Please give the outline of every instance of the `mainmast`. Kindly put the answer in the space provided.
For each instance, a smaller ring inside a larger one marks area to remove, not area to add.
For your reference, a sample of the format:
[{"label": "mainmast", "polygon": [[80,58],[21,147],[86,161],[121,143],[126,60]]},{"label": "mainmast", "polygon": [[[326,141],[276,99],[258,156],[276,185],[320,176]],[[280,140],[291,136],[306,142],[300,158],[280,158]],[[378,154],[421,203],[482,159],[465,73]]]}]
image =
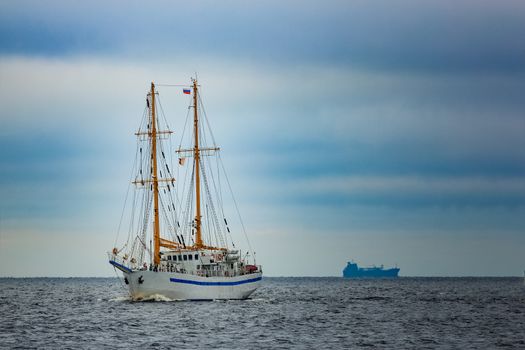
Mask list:
[{"label": "mainmast", "polygon": [[[199,113],[198,106],[199,100],[198,83],[196,79],[192,79],[194,118],[194,144],[192,148],[186,149],[179,149],[175,152],[181,157],[192,156],[194,160],[195,202],[195,216],[193,222],[193,227],[195,230],[195,237],[193,249],[211,249],[224,250],[225,248],[211,246],[204,243],[202,237],[202,226],[201,203],[201,184],[200,180],[201,172],[200,168],[202,164],[200,162],[201,156],[205,156],[212,152],[221,150],[217,147],[200,147],[199,128]],[[163,244],[164,239],[161,239],[161,247]]]},{"label": "mainmast", "polygon": [[151,84],[151,90],[150,94],[151,98],[151,151],[152,165],[153,171],[152,175],[154,202],[154,225],[153,229],[154,245],[154,265],[158,265],[160,262],[160,234],[159,211],[159,201],[157,169],[157,138],[156,121],[155,98],[155,87],[153,81]]},{"label": "mainmast", "polygon": [[195,172],[196,205],[195,225],[196,231],[195,248],[201,248],[203,247],[201,231],[201,219],[200,196],[200,158],[199,141],[198,118],[198,88],[197,81],[195,78],[193,81],[193,93],[194,115],[194,135],[195,141],[194,150]]}]

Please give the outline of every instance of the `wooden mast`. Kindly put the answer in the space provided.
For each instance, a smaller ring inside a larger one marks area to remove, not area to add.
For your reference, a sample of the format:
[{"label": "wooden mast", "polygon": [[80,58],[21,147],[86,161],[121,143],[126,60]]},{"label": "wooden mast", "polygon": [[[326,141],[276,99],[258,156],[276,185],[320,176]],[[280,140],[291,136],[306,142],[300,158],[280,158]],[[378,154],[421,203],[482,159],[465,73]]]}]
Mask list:
[{"label": "wooden mast", "polygon": [[201,248],[203,247],[201,231],[201,219],[200,196],[200,158],[199,141],[198,118],[198,112],[197,108],[198,104],[198,90],[197,81],[195,78],[193,81],[193,92],[194,114],[194,135],[195,141],[194,150],[195,172],[196,205],[195,225],[196,231],[195,248]]},{"label": "wooden mast", "polygon": [[160,234],[159,211],[158,185],[157,168],[157,138],[156,121],[155,98],[155,86],[153,82],[151,84],[151,90],[150,94],[151,98],[151,151],[152,165],[153,171],[152,175],[154,202],[154,225],[153,229],[154,243],[154,265],[159,265],[160,261]]}]

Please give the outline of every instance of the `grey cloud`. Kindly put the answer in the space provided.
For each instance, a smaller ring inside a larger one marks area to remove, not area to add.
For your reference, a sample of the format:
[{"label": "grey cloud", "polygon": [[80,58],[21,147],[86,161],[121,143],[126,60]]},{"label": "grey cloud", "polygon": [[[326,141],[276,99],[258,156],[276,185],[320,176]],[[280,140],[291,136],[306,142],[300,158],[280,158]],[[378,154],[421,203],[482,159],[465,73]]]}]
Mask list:
[{"label": "grey cloud", "polygon": [[436,1],[424,2],[405,0],[393,3],[389,1],[370,2],[318,1],[267,2],[259,4],[231,1],[223,2],[219,8],[214,2],[156,2],[151,6],[142,2],[79,2],[57,1],[52,2],[26,1],[2,4],[0,31],[0,51],[4,54],[34,54],[56,56],[83,54],[106,54],[148,59],[157,56],[173,56],[190,52],[194,55],[208,55],[270,63],[292,65],[297,62],[388,69],[432,71],[436,73],[450,71],[478,71],[523,72],[525,67],[523,63],[525,24],[522,19],[525,13],[525,5],[518,1],[493,2],[487,1]]}]

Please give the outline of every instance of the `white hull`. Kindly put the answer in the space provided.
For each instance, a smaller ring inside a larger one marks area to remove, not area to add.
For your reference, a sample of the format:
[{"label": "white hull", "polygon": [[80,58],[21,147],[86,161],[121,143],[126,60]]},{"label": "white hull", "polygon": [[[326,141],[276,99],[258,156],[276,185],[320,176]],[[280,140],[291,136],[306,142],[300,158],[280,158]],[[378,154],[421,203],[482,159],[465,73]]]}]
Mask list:
[{"label": "white hull", "polygon": [[[204,277],[181,273],[173,272],[156,272],[147,270],[141,271],[124,272],[124,276],[127,280],[131,296],[133,300],[140,300],[160,295],[175,300],[204,300],[227,299],[246,299],[254,292],[259,285],[262,278],[261,272],[231,277]],[[138,282],[142,279],[142,283]]]}]

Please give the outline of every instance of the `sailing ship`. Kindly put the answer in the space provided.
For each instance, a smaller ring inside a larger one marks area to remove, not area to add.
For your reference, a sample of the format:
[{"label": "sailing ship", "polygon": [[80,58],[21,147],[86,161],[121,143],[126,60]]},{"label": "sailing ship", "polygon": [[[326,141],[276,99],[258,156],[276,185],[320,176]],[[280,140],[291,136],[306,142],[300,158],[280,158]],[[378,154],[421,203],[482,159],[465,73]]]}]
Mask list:
[{"label": "sailing ship", "polygon": [[[146,104],[140,128],[136,134],[138,139],[136,159],[131,182],[134,188],[127,242],[121,247],[115,247],[108,253],[110,265],[122,272],[133,301],[161,296],[173,299],[184,300],[245,299],[251,295],[259,285],[262,278],[262,267],[255,262],[255,254],[250,248],[243,256],[240,249],[236,248],[224,210],[224,203],[221,184],[227,183],[230,190],[229,179],[220,179],[224,167],[203,107],[196,78],[192,80],[192,85],[183,86],[184,94],[191,95],[185,124],[193,116],[193,133],[186,133],[185,125],[178,150],[170,152],[167,141],[173,133],[169,128],[166,117],[162,118],[163,111],[156,88],[153,82],[146,98]],[[184,174],[184,184],[180,186],[173,173],[173,155],[178,161],[176,173]],[[189,136],[191,148],[181,148],[185,134]],[[244,225],[239,214],[240,225],[245,234]],[[187,158],[194,160],[186,165]],[[217,163],[211,162],[212,155]],[[237,205],[232,193],[233,202]]]}]

